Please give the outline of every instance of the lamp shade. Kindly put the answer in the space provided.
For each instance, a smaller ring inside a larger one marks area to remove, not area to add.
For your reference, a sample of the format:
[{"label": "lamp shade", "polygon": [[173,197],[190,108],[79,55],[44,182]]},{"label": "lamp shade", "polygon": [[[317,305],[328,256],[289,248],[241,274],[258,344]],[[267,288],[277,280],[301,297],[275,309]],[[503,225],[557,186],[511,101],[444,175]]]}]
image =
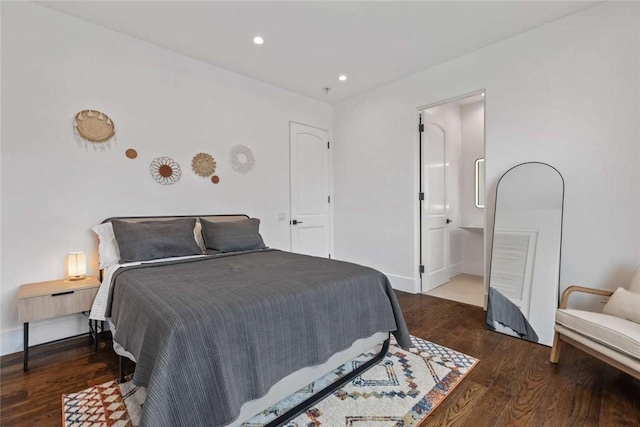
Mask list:
[{"label": "lamp shade", "polygon": [[85,278],[86,272],[86,256],[84,252],[73,252],[68,254],[68,275],[71,280],[79,280]]}]

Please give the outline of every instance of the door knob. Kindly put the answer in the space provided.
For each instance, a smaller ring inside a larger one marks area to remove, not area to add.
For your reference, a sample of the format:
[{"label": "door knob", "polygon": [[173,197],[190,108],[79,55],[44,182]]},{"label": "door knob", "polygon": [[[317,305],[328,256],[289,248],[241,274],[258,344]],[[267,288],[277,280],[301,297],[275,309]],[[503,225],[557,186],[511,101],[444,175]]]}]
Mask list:
[{"label": "door knob", "polygon": [[290,223],[293,225],[301,224],[304,222],[296,220],[292,220]]},{"label": "door knob", "polygon": [[446,221],[447,224],[451,223],[452,222],[453,222],[451,219],[447,218]]}]

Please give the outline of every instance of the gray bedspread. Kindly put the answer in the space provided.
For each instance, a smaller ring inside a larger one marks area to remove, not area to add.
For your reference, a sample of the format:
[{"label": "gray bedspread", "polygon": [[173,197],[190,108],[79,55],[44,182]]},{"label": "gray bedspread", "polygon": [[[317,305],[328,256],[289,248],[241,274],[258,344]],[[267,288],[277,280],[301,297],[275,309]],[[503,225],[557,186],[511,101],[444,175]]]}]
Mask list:
[{"label": "gray bedspread", "polygon": [[303,367],[323,363],[333,354],[348,347],[357,339],[368,337],[379,331],[392,331],[401,347],[410,347],[409,334],[396,298],[386,276],[376,270],[349,263],[273,250],[264,250],[234,255],[225,255],[124,268],[117,271],[112,280],[111,317],[116,329],[114,339],[135,356],[137,363],[133,380],[136,385],[148,386],[141,422],[141,426],[222,426],[234,420],[244,402],[263,396],[278,380]]},{"label": "gray bedspread", "polygon": [[514,331],[522,338],[534,342],[539,342],[539,339],[535,331],[519,308],[499,291],[493,287],[490,287],[488,299],[487,316],[486,321],[487,327],[491,330],[495,330],[493,323],[495,320],[504,326],[508,327]]}]

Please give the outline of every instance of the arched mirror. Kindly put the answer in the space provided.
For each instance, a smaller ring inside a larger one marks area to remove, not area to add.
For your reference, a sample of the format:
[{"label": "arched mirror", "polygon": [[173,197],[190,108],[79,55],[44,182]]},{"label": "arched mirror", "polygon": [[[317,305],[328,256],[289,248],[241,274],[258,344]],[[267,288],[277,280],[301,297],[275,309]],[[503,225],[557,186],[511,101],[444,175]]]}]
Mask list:
[{"label": "arched mirror", "polygon": [[554,316],[557,305],[559,280],[564,192],[564,180],[556,169],[546,163],[530,162],[513,167],[502,176],[497,187],[492,252],[489,276],[489,290],[487,310],[487,328],[505,334],[550,346],[553,340]]}]

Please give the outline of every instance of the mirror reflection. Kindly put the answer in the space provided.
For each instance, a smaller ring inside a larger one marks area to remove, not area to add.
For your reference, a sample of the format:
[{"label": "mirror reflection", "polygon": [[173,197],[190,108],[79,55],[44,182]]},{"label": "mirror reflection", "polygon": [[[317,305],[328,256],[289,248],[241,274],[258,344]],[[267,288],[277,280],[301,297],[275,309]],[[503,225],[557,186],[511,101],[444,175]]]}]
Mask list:
[{"label": "mirror reflection", "polygon": [[475,161],[475,206],[478,208],[484,208],[485,192],[485,165],[484,167],[485,160],[484,158],[480,158]]},{"label": "mirror reflection", "polygon": [[551,166],[543,163],[532,162],[519,165],[506,172],[499,181],[497,189],[492,254],[489,276],[489,292],[487,310],[487,328],[505,334],[551,346],[553,339],[553,324],[558,295],[564,188],[563,180],[559,172]]}]

